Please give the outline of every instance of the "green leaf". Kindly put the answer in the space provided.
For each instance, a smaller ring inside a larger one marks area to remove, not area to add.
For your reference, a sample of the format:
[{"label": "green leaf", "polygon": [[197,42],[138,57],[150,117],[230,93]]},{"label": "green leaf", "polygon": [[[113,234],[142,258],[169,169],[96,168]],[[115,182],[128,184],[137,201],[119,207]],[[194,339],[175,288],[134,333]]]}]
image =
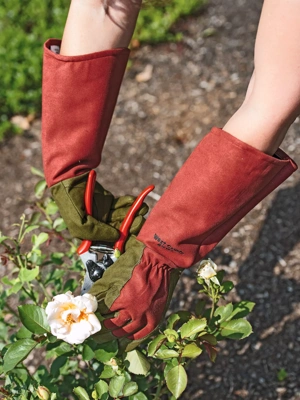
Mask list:
[{"label": "green leaf", "polygon": [[254,302],[246,301],[242,301],[237,303],[233,305],[233,311],[231,315],[230,319],[238,319],[246,317],[253,309],[255,305],[255,303]]},{"label": "green leaf", "polygon": [[44,178],[44,173],[40,170],[34,167],[31,167],[31,173],[34,175],[38,176],[42,178]]},{"label": "green leaf", "polygon": [[64,221],[64,220],[60,217],[56,219],[53,224],[53,228],[57,231],[60,232],[65,229],[66,229],[67,226],[66,225]]},{"label": "green leaf", "polygon": [[185,338],[190,337],[195,334],[203,330],[204,330],[207,325],[207,320],[204,318],[200,319],[192,319],[187,322],[181,326],[180,330],[181,334],[181,338]]},{"label": "green leaf", "polygon": [[180,320],[180,317],[178,313],[174,313],[170,315],[167,321],[167,329],[173,329],[175,324],[176,324],[176,322]]},{"label": "green leaf", "polygon": [[130,382],[126,383],[123,389],[123,396],[130,396],[138,392],[138,386],[136,382]]},{"label": "green leaf", "polygon": [[76,395],[79,400],[90,400],[89,396],[85,389],[82,387],[79,386],[73,389],[73,393]]},{"label": "green leaf", "polygon": [[173,329],[167,329],[163,332],[164,334],[167,338],[170,343],[174,343],[178,338],[179,336],[177,332]]},{"label": "green leaf", "polygon": [[52,377],[58,378],[61,373],[60,369],[64,367],[68,361],[68,357],[65,355],[61,355],[54,360],[50,368],[50,374],[54,376]]},{"label": "green leaf", "polygon": [[28,225],[24,231],[24,233],[29,233],[34,230],[40,227],[38,226],[40,225],[29,225],[29,227]]},{"label": "green leaf", "polygon": [[247,320],[243,319],[235,319],[230,321],[222,323],[221,326],[221,330],[220,332],[221,336],[227,338],[237,340],[243,339],[247,337],[252,333],[252,329],[251,325]]},{"label": "green leaf", "polygon": [[35,192],[35,196],[39,199],[41,199],[47,187],[46,181],[45,180],[41,180],[35,185],[34,192]]},{"label": "green leaf", "polygon": [[30,304],[26,304],[28,305],[19,306],[18,309],[21,321],[26,328],[30,331],[38,335],[46,333],[50,333],[50,328],[48,323],[46,314],[44,309],[38,306]]},{"label": "green leaf", "polygon": [[229,281],[224,281],[220,287],[221,294],[222,293],[227,293],[233,289],[234,287],[234,286],[233,282]]},{"label": "green leaf", "polygon": [[22,287],[23,285],[23,283],[22,282],[18,282],[12,286],[8,291],[7,289],[7,295],[10,296],[12,294],[18,293]]},{"label": "green leaf", "polygon": [[108,361],[115,356],[118,352],[118,344],[116,340],[109,342],[98,345],[97,344],[97,349],[93,352],[95,353],[95,357],[98,361],[103,362],[103,363]]},{"label": "green leaf", "polygon": [[82,356],[83,360],[88,361],[90,361],[95,355],[95,354],[91,347],[86,343],[83,345]]},{"label": "green leaf", "polygon": [[52,215],[58,212],[58,207],[54,201],[50,201],[47,205],[45,210],[48,215]]},{"label": "green leaf", "polygon": [[153,356],[156,352],[162,345],[167,339],[166,339],[165,335],[161,334],[159,334],[156,338],[151,341],[148,346],[148,356]]},{"label": "green leaf", "polygon": [[35,249],[37,249],[40,245],[48,240],[49,236],[47,233],[43,232],[38,235],[39,236],[33,235],[32,237],[32,241]]},{"label": "green leaf", "polygon": [[196,358],[198,356],[202,353],[202,349],[199,347],[194,343],[190,343],[185,346],[182,353],[182,357],[192,358]]},{"label": "green leaf", "polygon": [[7,236],[2,236],[0,232],[0,244],[6,240],[10,238]]},{"label": "green leaf", "polygon": [[129,364],[128,371],[135,374],[140,375],[144,375],[144,376],[149,372],[150,368],[150,364],[144,354],[137,350],[134,350],[127,353],[125,360],[129,361]]},{"label": "green leaf", "polygon": [[139,392],[129,397],[129,400],[148,400],[148,398],[141,392]]},{"label": "green leaf", "polygon": [[162,360],[175,357],[179,357],[179,353],[176,351],[165,347],[161,348],[156,352],[155,357]]},{"label": "green leaf", "polygon": [[37,342],[31,339],[25,338],[27,339],[21,339],[15,342],[8,346],[7,345],[8,349],[6,352],[3,358],[4,363],[3,364],[3,372],[6,373],[12,370],[17,364],[25,359],[33,349],[37,346]]},{"label": "green leaf", "polygon": [[215,336],[211,334],[204,334],[206,335],[201,335],[200,340],[204,340],[210,344],[212,345],[216,345],[217,344],[217,340]]},{"label": "green leaf", "polygon": [[167,373],[166,378],[167,387],[174,396],[177,400],[186,388],[187,384],[187,375],[185,370],[182,365],[178,365],[173,368]]},{"label": "green leaf", "polygon": [[214,315],[216,317],[221,317],[218,319],[218,323],[221,323],[227,320],[231,315],[233,310],[233,306],[232,303],[228,303],[227,305],[218,307],[215,312]]},{"label": "green leaf", "polygon": [[103,370],[100,376],[100,378],[107,379],[109,379],[115,376],[116,374],[115,370],[110,366],[109,365],[105,365]]},{"label": "green leaf", "polygon": [[122,390],[125,383],[125,377],[123,376],[116,376],[112,378],[109,383],[109,392],[110,396],[114,398],[118,397],[118,396]]},{"label": "green leaf", "polygon": [[30,270],[25,268],[21,268],[19,273],[19,277],[22,282],[29,282],[35,279],[39,274],[39,266],[34,267],[36,268]]},{"label": "green leaf", "polygon": [[16,336],[17,339],[31,338],[32,336],[32,332],[28,330],[25,326],[22,326],[17,333]]},{"label": "green leaf", "polygon": [[107,400],[108,396],[108,384],[103,380],[101,380],[95,384],[95,389],[99,400]]}]

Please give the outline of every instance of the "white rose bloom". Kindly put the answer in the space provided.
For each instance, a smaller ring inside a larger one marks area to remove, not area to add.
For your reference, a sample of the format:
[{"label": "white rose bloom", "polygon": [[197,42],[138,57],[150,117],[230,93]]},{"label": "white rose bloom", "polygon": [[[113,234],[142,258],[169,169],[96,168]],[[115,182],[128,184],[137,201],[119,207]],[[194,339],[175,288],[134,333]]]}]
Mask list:
[{"label": "white rose bloom", "polygon": [[94,295],[88,294],[81,296],[74,297],[69,290],[67,293],[55,296],[51,302],[49,302],[45,310],[52,334],[58,338],[63,340],[71,344],[78,344],[83,343],[83,341],[100,330],[101,326],[100,322],[94,313],[97,309],[97,301]]},{"label": "white rose bloom", "polygon": [[210,281],[214,282],[215,284],[220,285],[220,283],[217,278],[216,276],[217,274],[216,269],[217,271],[217,265],[210,259],[206,260],[202,260],[200,264],[198,270],[198,276],[203,279],[204,279],[207,285],[210,285]]}]

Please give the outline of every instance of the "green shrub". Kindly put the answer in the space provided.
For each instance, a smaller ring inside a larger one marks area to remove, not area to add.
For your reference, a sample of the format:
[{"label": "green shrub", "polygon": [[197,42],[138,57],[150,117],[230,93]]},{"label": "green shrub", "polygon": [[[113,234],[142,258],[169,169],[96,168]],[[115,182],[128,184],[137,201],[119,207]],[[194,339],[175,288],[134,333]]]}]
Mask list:
[{"label": "green shrub", "polygon": [[[68,9],[69,2],[62,0],[46,0],[42,1],[36,0],[12,0],[8,2],[0,1],[0,56],[1,60],[0,67],[1,84],[0,89],[0,140],[6,132],[16,130],[10,122],[11,116],[18,115],[39,114],[41,101],[41,78],[43,41],[51,37],[61,37]],[[168,32],[172,25],[180,16],[189,14],[202,4],[206,0],[170,0],[169,5],[162,7],[147,7],[141,12],[135,35],[141,41],[156,42],[175,38]]]},{"label": "green shrub", "polygon": [[[225,340],[241,340],[252,334],[252,327],[245,318],[253,309],[255,303],[243,300],[236,303],[224,303],[224,298],[234,287],[233,282],[225,280],[225,272],[221,270],[210,260],[200,262],[196,279],[201,295],[193,310],[180,310],[172,313],[152,335],[135,350],[125,352],[121,340],[99,344],[91,336],[79,345],[71,341],[58,339],[51,327],[54,323],[47,318],[45,307],[57,295],[71,291],[78,292],[84,267],[76,252],[78,244],[70,239],[63,220],[57,213],[58,207],[45,191],[46,182],[40,179],[35,186],[36,200],[31,209],[31,215],[24,216],[14,225],[19,231],[10,237],[0,233],[0,268],[5,269],[5,275],[0,280],[0,398],[4,400],[118,400],[161,400],[166,395],[171,400],[179,399],[189,384],[186,370],[192,361],[199,357],[215,362],[218,351],[218,342]],[[32,351],[31,357],[39,357],[36,367],[26,359]],[[278,380],[284,380],[287,375],[282,369],[278,374]],[[33,169],[33,173],[42,178],[41,171]],[[102,316],[97,312],[98,319],[103,320]]]}]

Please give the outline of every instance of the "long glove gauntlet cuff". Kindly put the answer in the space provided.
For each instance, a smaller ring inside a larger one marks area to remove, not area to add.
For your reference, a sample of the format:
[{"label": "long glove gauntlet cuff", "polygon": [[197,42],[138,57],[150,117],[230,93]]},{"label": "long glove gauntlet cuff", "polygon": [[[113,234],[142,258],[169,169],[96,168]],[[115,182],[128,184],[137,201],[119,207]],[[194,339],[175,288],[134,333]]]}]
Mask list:
[{"label": "long glove gauntlet cuff", "polygon": [[292,174],[297,168],[296,164],[281,150],[276,151],[275,158],[261,152],[241,141],[219,128],[213,128],[211,132],[202,140],[185,163],[151,213],[137,238],[149,247],[170,260],[179,267],[188,268],[200,260],[252,209],[264,198]]},{"label": "long glove gauntlet cuff", "polygon": [[42,133],[43,159],[45,175],[48,186],[51,186],[58,182],[84,173],[98,166],[100,162],[102,150],[115,106],[129,55],[129,50],[125,48],[115,49],[79,56],[62,56],[51,51],[49,47],[53,45],[60,46],[60,40],[50,39],[44,45],[42,98]]}]

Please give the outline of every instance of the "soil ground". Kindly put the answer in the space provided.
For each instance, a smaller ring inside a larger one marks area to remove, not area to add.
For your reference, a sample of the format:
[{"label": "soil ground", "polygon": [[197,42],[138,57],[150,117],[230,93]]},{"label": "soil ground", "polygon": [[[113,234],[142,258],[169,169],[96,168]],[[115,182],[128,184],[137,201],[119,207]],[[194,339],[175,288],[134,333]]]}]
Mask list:
[{"label": "soil ground", "polygon": [[[132,193],[136,195],[146,185],[154,183],[157,189],[148,202],[153,206],[179,168],[202,137],[214,126],[222,126],[241,104],[253,67],[253,49],[262,0],[211,0],[204,10],[180,22],[174,29],[185,32],[183,42],[141,47],[132,53],[132,67],[127,73],[104,151],[102,164],[98,172],[99,181],[115,194]],[[238,342],[223,342],[215,365],[203,357],[189,367],[189,386],[182,398],[193,400],[283,399],[292,400],[300,399],[299,363],[300,351],[300,173],[298,171],[243,219],[209,256],[228,272],[228,276],[236,285],[232,300],[247,299],[257,303],[250,319],[255,331],[248,339]],[[2,171],[0,225],[2,231],[12,234],[12,227],[33,197],[33,189],[36,179],[30,172],[31,165],[41,169],[40,122],[36,121],[28,133],[5,140],[0,146],[0,166]],[[188,308],[198,295],[192,271],[185,274],[178,287],[172,307]],[[300,164],[300,122],[298,118],[290,129],[282,148]],[[146,82],[137,83],[136,77],[148,64],[153,67],[152,78]],[[280,382],[276,374],[281,368],[287,372],[287,378]]]}]

